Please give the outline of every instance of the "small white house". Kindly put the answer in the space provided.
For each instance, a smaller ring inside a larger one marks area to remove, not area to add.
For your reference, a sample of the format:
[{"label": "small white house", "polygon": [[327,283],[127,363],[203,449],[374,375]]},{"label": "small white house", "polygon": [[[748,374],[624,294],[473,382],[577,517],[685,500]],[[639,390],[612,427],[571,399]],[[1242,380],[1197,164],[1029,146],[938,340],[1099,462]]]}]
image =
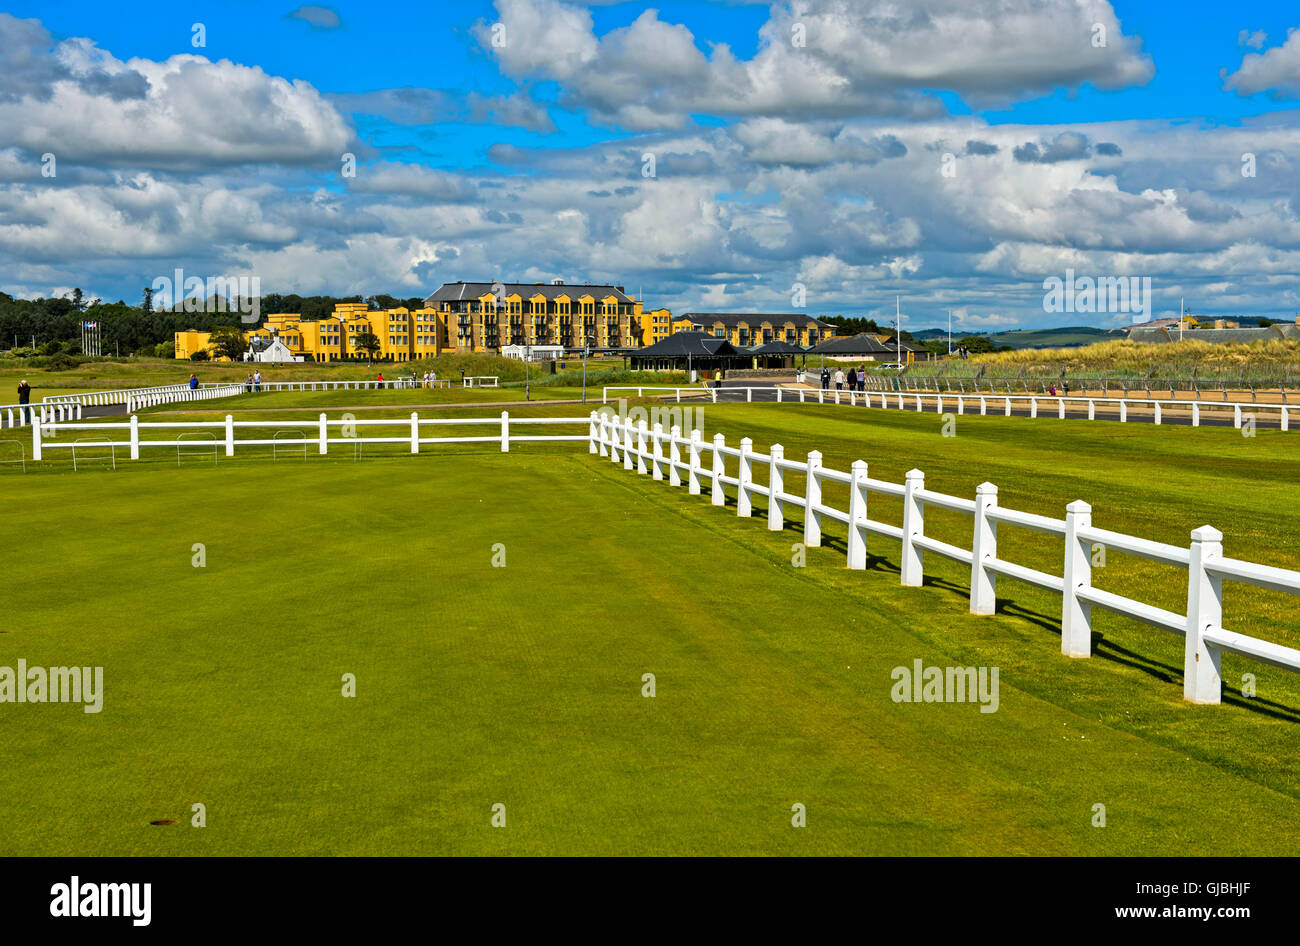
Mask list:
[{"label": "small white house", "polygon": [[501,352],[504,357],[513,358],[524,360],[526,356],[531,361],[559,360],[563,358],[565,350],[564,346],[548,345],[535,345],[531,346],[515,345],[502,346]]},{"label": "small white house", "polygon": [[[254,345],[247,354],[246,360],[255,362],[270,363],[303,361],[305,357],[296,355],[277,337],[273,337],[268,343],[260,339],[253,339]],[[259,345],[255,343],[263,342]]]}]

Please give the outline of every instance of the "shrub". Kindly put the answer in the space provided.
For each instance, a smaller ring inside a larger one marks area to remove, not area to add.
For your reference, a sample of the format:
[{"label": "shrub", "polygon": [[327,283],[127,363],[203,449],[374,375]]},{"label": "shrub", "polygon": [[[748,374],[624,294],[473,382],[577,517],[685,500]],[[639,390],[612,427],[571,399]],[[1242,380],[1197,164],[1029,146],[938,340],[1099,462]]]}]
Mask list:
[{"label": "shrub", "polygon": [[194,351],[190,356],[190,360],[194,362],[206,362],[210,360],[210,354],[204,349]]}]

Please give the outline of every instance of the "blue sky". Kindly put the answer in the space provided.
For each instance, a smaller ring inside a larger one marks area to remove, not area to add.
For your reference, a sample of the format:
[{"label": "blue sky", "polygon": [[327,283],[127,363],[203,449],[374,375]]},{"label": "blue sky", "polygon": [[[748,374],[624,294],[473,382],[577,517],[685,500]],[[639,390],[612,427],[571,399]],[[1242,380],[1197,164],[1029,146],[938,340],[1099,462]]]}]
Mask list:
[{"label": "blue sky", "polygon": [[[797,283],[815,314],[891,314],[898,293],[915,325],[946,324],[949,308],[968,330],[1062,324],[1123,325],[1128,314],[1044,312],[1042,281],[1070,267],[1081,273],[1151,277],[1156,317],[1191,296],[1194,312],[1278,316],[1300,305],[1296,133],[1300,72],[1300,9],[1291,4],[1140,3],[924,0],[906,7],[910,20],[874,0],[805,0],[795,12],[782,3],[581,3],[564,0],[422,3],[381,0],[302,7],[261,2],[10,3],[0,29],[0,175],[0,290],[38,296],[78,286],[105,297],[139,298],[139,287],[179,266],[197,274],[256,273],[267,291],[422,294],[445,280],[562,277],[642,286],[650,305],[686,309],[788,310]],[[33,173],[46,153],[59,160],[57,177]],[[357,177],[340,175],[342,155],[356,155]],[[808,28],[806,46],[790,42],[792,23]],[[494,49],[492,26],[503,23],[510,41]],[[192,23],[204,24],[206,46],[191,45]],[[54,212],[72,220],[33,223]]]}]

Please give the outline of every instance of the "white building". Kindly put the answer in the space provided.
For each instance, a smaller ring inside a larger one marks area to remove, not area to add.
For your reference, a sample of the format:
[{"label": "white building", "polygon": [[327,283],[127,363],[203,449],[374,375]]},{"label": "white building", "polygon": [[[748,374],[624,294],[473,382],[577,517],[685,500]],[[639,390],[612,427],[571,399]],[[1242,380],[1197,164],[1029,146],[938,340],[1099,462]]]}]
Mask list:
[{"label": "white building", "polygon": [[564,346],[552,345],[535,345],[531,346],[515,345],[502,346],[501,353],[505,357],[524,360],[527,355],[529,361],[559,360],[563,357],[565,350]]}]

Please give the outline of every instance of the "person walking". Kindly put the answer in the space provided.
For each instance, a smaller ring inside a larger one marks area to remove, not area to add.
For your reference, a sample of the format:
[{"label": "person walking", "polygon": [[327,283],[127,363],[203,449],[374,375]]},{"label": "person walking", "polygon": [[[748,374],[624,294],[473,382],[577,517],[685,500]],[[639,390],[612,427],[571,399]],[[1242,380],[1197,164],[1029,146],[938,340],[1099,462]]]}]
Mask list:
[{"label": "person walking", "polygon": [[835,387],[837,391],[842,390],[845,382],[845,376],[842,369],[838,368],[837,369],[834,376]]},{"label": "person walking", "polygon": [[714,373],[714,387],[718,389],[722,387],[723,374],[720,368],[717,368]]},{"label": "person walking", "polygon": [[259,368],[253,375],[253,383],[254,391],[259,392],[261,391],[262,376]]},{"label": "person walking", "polygon": [[26,379],[21,379],[17,387],[17,391],[19,400],[21,422],[26,423],[30,421],[31,417],[30,407],[21,406],[30,404],[31,387]]},{"label": "person walking", "polygon": [[824,391],[829,388],[830,378],[830,374],[827,368],[823,367],[821,371],[820,382],[821,380],[821,387]]},{"label": "person walking", "polygon": [[247,377],[245,383],[245,389],[246,393],[251,393],[253,388],[253,376],[251,373]]},{"label": "person walking", "polygon": [[865,392],[866,380],[865,365],[860,365],[857,371],[857,389],[860,393]]}]

